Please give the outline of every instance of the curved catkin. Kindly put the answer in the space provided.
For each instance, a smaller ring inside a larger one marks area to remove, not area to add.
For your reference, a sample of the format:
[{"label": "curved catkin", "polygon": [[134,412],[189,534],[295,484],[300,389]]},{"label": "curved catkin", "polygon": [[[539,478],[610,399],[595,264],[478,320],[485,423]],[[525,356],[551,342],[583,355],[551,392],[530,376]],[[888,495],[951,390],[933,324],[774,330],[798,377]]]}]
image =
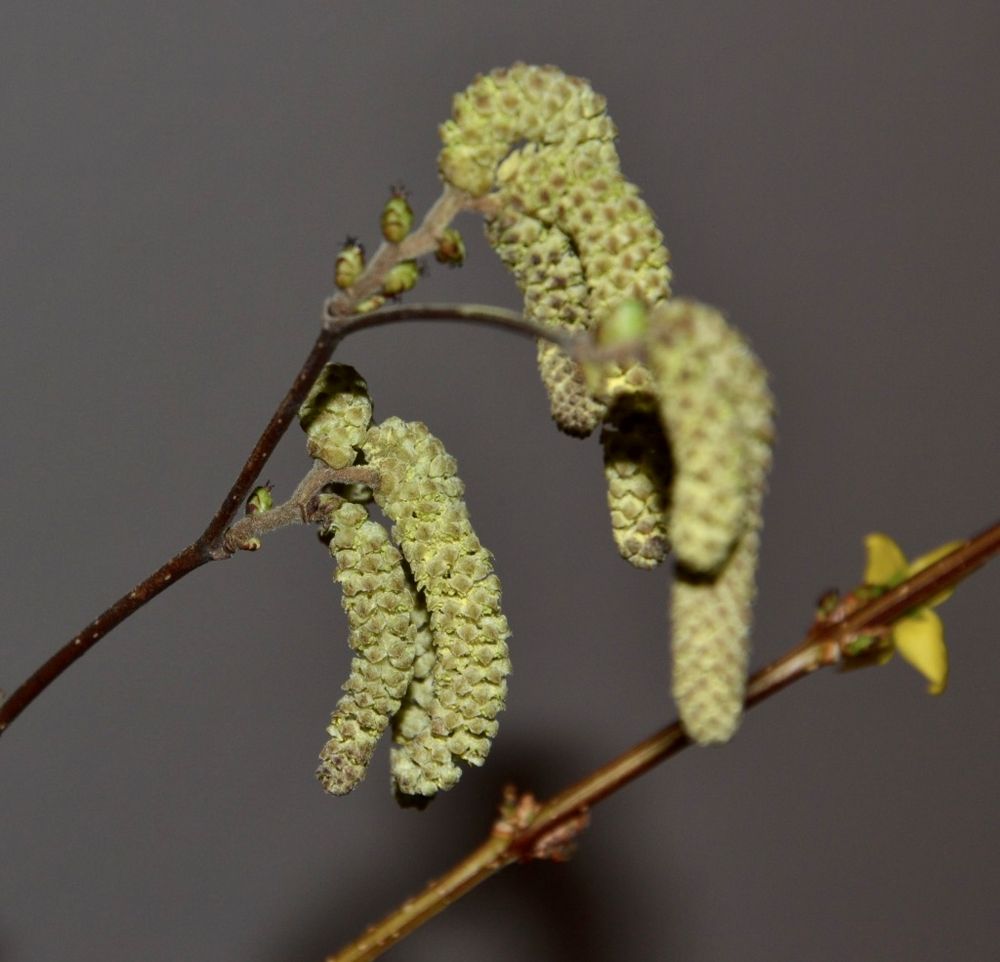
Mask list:
[{"label": "curved catkin", "polygon": [[601,434],[613,538],[622,557],[636,568],[650,569],[662,562],[669,550],[668,522],[670,505],[669,494],[673,469],[660,423],[655,411],[618,404],[612,412],[610,421]]},{"label": "curved catkin", "polygon": [[[697,572],[712,574],[723,564],[749,522],[751,497],[762,484],[766,465],[757,464],[763,454],[769,459],[771,403],[762,368],[739,335],[715,309],[686,300],[677,300],[663,305],[650,316],[649,363],[657,381],[660,415],[671,445],[675,467],[670,537],[679,561]],[[765,443],[759,452],[753,443]]]},{"label": "curved catkin", "polygon": [[773,442],[773,403],[763,367],[740,335],[713,307],[678,299],[662,306],[650,316],[649,360],[659,388],[661,418],[672,442],[675,462],[671,538],[680,563],[672,598],[674,695],[686,729],[697,743],[725,742],[737,728],[743,707],[762,504]]},{"label": "curved catkin", "polygon": [[349,622],[349,642],[355,653],[348,678],[327,730],[330,737],[321,752],[317,776],[326,791],[338,795],[347,794],[362,780],[377,741],[399,707],[412,679],[415,654],[414,591],[408,581],[399,552],[390,542],[385,528],[370,519],[363,505],[344,502],[330,513],[330,550],[337,563],[335,577],[342,587],[342,603]]},{"label": "curved catkin", "polygon": [[[567,76],[555,67],[517,64],[479,77],[454,100],[452,119],[441,126],[443,146],[439,160],[441,175],[448,182],[477,196],[493,190],[495,222],[488,225],[488,236],[527,294],[529,285],[520,278],[534,262],[538,274],[554,276],[553,286],[563,280],[529,249],[537,235],[558,235],[569,247],[582,272],[586,295],[573,302],[586,308],[566,324],[590,328],[626,298],[636,298],[652,308],[670,295],[669,255],[651,211],[639,195],[638,189],[623,177],[615,144],[616,128],[606,113],[606,102],[581,78]],[[614,367],[608,379],[606,400],[637,392],[651,393],[651,376],[640,364]],[[599,415],[599,404],[590,399],[590,418],[564,424],[553,397],[553,414],[567,433],[588,434]],[[547,387],[565,382],[565,365],[557,370],[547,348],[541,359]],[[572,389],[581,391],[581,380]]]},{"label": "curved catkin", "polygon": [[517,63],[508,68],[501,68],[476,77],[467,89],[453,98],[452,118],[439,127],[443,147],[439,156],[439,169],[443,179],[474,196],[481,196],[493,187],[496,167],[518,141],[559,144],[568,149],[587,141],[612,142],[617,131],[607,114],[605,99],[594,92],[585,80],[567,75],[554,66],[537,66]]},{"label": "curved catkin", "polygon": [[390,754],[390,768],[394,793],[403,801],[406,797],[430,797],[453,786],[460,778],[460,770],[454,762],[451,752],[443,741],[433,738],[431,730],[434,699],[433,671],[436,659],[429,617],[424,601],[413,585],[417,601],[410,617],[414,626],[416,655],[413,667],[413,676],[400,708],[393,719],[394,746]]},{"label": "curved catkin", "polygon": [[331,363],[326,365],[299,410],[300,423],[307,436],[307,445],[310,455],[335,469],[346,468],[355,462],[358,449],[364,438],[372,416],[372,406],[365,381],[355,369],[348,365]]},{"label": "curved catkin", "polygon": [[380,482],[374,493],[375,500],[394,524],[392,532],[426,600],[435,654],[431,675],[433,690],[430,729],[415,736],[414,741],[436,758],[444,747],[454,756],[476,766],[483,763],[497,729],[496,715],[503,708],[510,665],[506,643],[510,631],[500,608],[500,584],[492,570],[491,558],[472,530],[454,460],[422,423],[391,418],[370,428],[363,449],[368,464],[379,472]]},{"label": "curved catkin", "polygon": [[[545,226],[538,221],[508,210],[487,223],[487,238],[514,277],[525,298],[524,315],[540,324],[569,331],[586,329],[588,324],[587,305],[587,288],[580,262],[567,237],[558,228]],[[538,364],[542,380],[549,394],[552,417],[560,429],[573,436],[584,437],[591,433],[605,415],[605,406],[590,397],[581,367],[556,345],[541,339],[538,343]]]}]

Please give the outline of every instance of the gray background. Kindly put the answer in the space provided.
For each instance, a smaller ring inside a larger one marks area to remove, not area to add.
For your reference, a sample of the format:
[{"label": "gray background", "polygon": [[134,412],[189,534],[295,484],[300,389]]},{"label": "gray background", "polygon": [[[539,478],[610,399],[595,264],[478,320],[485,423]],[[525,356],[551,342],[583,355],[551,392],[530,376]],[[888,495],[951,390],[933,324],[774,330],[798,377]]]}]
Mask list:
[{"label": "gray background", "polygon": [[[349,232],[373,243],[387,184],[403,179],[420,210],[436,197],[437,124],[474,73],[518,59],[559,64],[607,94],[626,170],[657,212],[674,256],[677,290],[725,307],[767,361],[780,404],[780,444],[768,504],[754,662],[777,656],[801,635],[820,590],[858,580],[865,532],[885,529],[912,555],[981,529],[997,515],[1000,203],[998,122],[1000,11],[995,3],[622,2],[585,9],[562,3],[4,2],[0,12],[0,250],[3,596],[0,684],[9,690],[100,609],[201,530],[312,340],[338,242]],[[343,619],[324,552],[308,530],[282,531],[258,554],[200,570],[115,632],[42,697],[0,741],[0,960],[318,960],[480,840],[506,779],[548,795],[670,719],[664,574],[643,575],[624,566],[609,543],[597,443],[567,440],[550,426],[529,343],[491,331],[440,326],[384,329],[352,339],[340,354],[368,377],[380,413],[426,420],[458,457],[481,538],[496,553],[514,638],[510,700],[491,759],[423,813],[397,810],[386,789],[384,748],[362,788],[343,800],[323,796],[311,772],[348,660]],[[573,863],[510,868],[391,953],[393,959],[998,960],[998,565],[976,576],[943,610],[953,657],[952,688],[936,700],[903,664],[849,675],[821,674],[754,712],[729,747],[683,754],[600,807]],[[416,297],[518,305],[518,293],[468,218],[470,262],[461,273],[432,269]],[[283,497],[308,464],[296,431],[266,471]]]}]

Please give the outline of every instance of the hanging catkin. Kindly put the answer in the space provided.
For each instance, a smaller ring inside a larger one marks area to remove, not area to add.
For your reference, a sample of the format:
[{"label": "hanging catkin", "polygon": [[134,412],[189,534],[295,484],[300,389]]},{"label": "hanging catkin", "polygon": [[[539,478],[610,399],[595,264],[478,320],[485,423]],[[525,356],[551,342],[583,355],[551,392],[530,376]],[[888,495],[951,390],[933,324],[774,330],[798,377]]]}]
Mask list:
[{"label": "hanging catkin", "polygon": [[773,439],[773,405],[764,369],[737,331],[713,308],[692,301],[675,300],[660,306],[650,317],[649,364],[657,380],[661,419],[672,446],[675,467],[670,538],[680,564],[672,598],[673,690],[686,730],[699,743],[728,741],[738,725],[744,700],[762,504]]},{"label": "hanging catkin", "polygon": [[378,739],[398,710],[412,679],[416,652],[414,611],[416,596],[406,577],[401,557],[384,528],[370,519],[364,506],[344,501],[329,516],[330,550],[336,561],[335,577],[342,589],[342,603],[349,623],[349,643],[355,654],[349,676],[327,730],[330,738],[321,751],[317,776],[326,791],[340,795],[350,791],[362,780]]},{"label": "hanging catkin", "polygon": [[403,552],[427,605],[434,651],[429,728],[414,737],[413,743],[436,759],[444,747],[456,758],[477,766],[483,763],[497,729],[496,716],[503,707],[510,664],[506,645],[509,629],[500,608],[500,584],[493,571],[490,556],[473,532],[463,497],[464,489],[456,473],[455,461],[422,423],[391,418],[370,428],[363,447],[367,463],[379,473],[380,482],[373,494],[377,503],[394,524],[392,536]]}]

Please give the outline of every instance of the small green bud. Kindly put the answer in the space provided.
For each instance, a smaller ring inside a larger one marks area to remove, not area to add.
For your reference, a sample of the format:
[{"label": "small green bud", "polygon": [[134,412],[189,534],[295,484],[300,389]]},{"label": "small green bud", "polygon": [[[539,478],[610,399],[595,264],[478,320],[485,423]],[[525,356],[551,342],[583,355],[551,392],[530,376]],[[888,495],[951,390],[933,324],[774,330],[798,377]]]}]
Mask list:
[{"label": "small green bud", "polygon": [[414,214],[408,202],[405,189],[398,186],[394,186],[390,197],[383,209],[381,215],[381,229],[384,239],[391,243],[399,243],[411,230],[414,218]]},{"label": "small green bud", "polygon": [[346,290],[354,284],[363,271],[365,264],[365,249],[355,238],[348,237],[336,258],[334,275],[335,283],[338,288]]},{"label": "small green bud", "polygon": [[459,231],[454,228],[447,228],[439,238],[434,258],[440,263],[453,267],[460,267],[464,262],[466,254],[464,242]]},{"label": "small green bud", "polygon": [[412,289],[416,284],[421,273],[420,267],[415,260],[405,260],[397,264],[388,272],[382,286],[382,293],[388,297],[394,297]]},{"label": "small green bud", "polygon": [[255,536],[248,539],[238,546],[239,550],[250,551],[258,551],[262,546],[262,541],[257,537]]},{"label": "small green bud", "polygon": [[612,311],[599,322],[595,332],[596,343],[602,347],[613,347],[641,340],[648,330],[648,319],[646,307],[642,302],[634,298],[627,298],[619,303]]},{"label": "small green bud", "polygon": [[255,488],[251,493],[246,503],[246,514],[250,515],[270,510],[273,506],[273,498],[272,496],[273,486],[269,481],[266,484]]}]

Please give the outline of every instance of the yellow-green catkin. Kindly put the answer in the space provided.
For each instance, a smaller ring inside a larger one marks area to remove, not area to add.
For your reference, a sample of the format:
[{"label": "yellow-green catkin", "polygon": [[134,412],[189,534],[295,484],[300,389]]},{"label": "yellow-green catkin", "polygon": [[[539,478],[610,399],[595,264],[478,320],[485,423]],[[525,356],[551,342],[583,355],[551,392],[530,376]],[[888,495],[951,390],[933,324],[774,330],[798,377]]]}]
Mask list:
[{"label": "yellow-green catkin", "polygon": [[362,780],[378,739],[398,710],[412,679],[416,652],[414,619],[415,593],[408,581],[399,552],[391,543],[384,527],[369,519],[366,507],[345,501],[329,514],[330,550],[337,562],[335,577],[342,587],[342,602],[349,622],[349,642],[355,653],[348,678],[327,730],[330,737],[321,752],[317,776],[327,792],[339,795],[348,793]]},{"label": "yellow-green catkin", "polygon": [[642,408],[617,406],[612,420],[604,429],[601,436],[613,538],[621,556],[636,568],[650,569],[662,562],[669,552],[668,526],[672,464],[656,412]]},{"label": "yellow-green catkin", "polygon": [[[563,231],[509,209],[487,223],[487,238],[513,275],[525,297],[524,312],[527,317],[539,323],[571,331],[588,329],[587,287],[579,259]],[[568,434],[582,437],[590,434],[603,418],[606,407],[590,397],[582,369],[563,351],[550,341],[538,340],[538,363],[542,380],[549,394],[552,417],[558,426]]]},{"label": "yellow-green catkin", "polygon": [[[616,128],[606,112],[605,100],[582,79],[568,76],[556,68],[518,64],[480,77],[454,99],[452,119],[440,127],[443,144],[438,166],[445,180],[477,196],[493,190],[495,214],[486,234],[525,292],[525,312],[538,321],[570,329],[590,329],[631,298],[650,308],[670,297],[669,255],[650,209],[622,173],[615,144]],[[568,433],[583,437],[608,416],[613,428],[605,433],[605,465],[615,539],[625,559],[644,568],[659,555],[666,514],[654,518],[651,496],[639,524],[623,527],[621,521],[634,510],[634,493],[658,483],[659,471],[653,468],[668,458],[659,436],[632,418],[633,403],[618,399],[639,396],[638,406],[649,406],[655,394],[650,373],[642,364],[609,365],[600,396],[594,398],[578,365],[553,345],[539,346],[540,371],[549,391],[554,419]],[[566,258],[545,257],[561,245],[570,252],[574,269],[572,285],[567,283]],[[637,424],[631,438],[625,423]],[[625,455],[637,451],[636,461]],[[648,453],[650,443],[660,446]]]},{"label": "yellow-green catkin", "polygon": [[672,596],[673,689],[684,726],[694,740],[703,744],[727,741],[739,725],[744,700],[763,497],[773,441],[773,404],[764,369],[738,332],[713,307],[678,299],[662,306],[650,316],[649,363],[658,383],[661,418],[671,441],[675,469],[670,538],[680,564]]},{"label": "yellow-green catkin", "polygon": [[348,365],[331,363],[325,366],[299,411],[300,423],[307,436],[307,446],[310,454],[336,470],[354,464],[372,417],[372,406],[365,381],[355,369]]},{"label": "yellow-green catkin", "polygon": [[606,112],[604,98],[594,92],[583,79],[568,76],[554,66],[535,66],[518,63],[477,77],[467,89],[453,98],[452,118],[439,127],[443,148],[439,157],[439,169],[444,180],[476,197],[492,189],[497,166],[517,141],[559,144],[568,149],[588,140],[611,141],[616,132]]},{"label": "yellow-green catkin", "polygon": [[492,569],[491,557],[473,531],[463,497],[464,488],[456,473],[456,462],[422,423],[391,418],[369,429],[363,448],[367,463],[379,473],[380,483],[374,490],[375,500],[394,524],[392,532],[426,601],[435,655],[431,674],[433,698],[429,711],[430,727],[414,736],[415,749],[438,759],[445,748],[456,758],[475,765],[482,765],[497,729],[496,715],[503,709],[510,666],[506,642],[510,631],[500,607],[500,584]]},{"label": "yellow-green catkin", "polygon": [[413,586],[417,600],[411,616],[415,634],[415,658],[413,666],[413,676],[400,708],[393,719],[394,746],[390,754],[390,767],[393,789],[398,798],[415,797],[431,797],[439,791],[450,789],[458,780],[461,773],[446,743],[432,736],[432,714],[435,702],[433,672],[436,659],[428,612],[423,598]]}]

